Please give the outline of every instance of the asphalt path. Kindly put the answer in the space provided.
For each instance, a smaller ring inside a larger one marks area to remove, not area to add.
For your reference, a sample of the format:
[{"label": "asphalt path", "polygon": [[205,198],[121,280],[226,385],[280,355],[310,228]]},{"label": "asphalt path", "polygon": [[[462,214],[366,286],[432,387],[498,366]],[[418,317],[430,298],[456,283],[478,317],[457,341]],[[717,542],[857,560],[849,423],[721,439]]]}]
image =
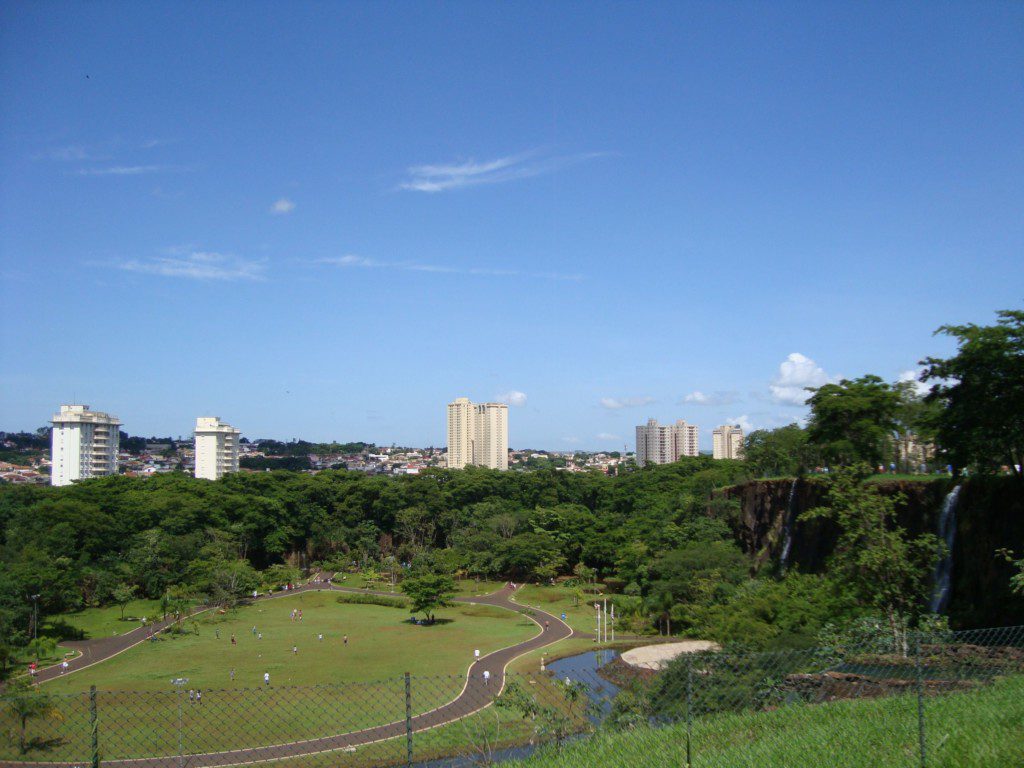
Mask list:
[{"label": "asphalt path", "polygon": [[[379,742],[405,736],[409,725],[413,733],[433,729],[469,716],[489,706],[505,687],[507,666],[516,658],[572,636],[573,629],[558,617],[537,608],[520,605],[510,600],[515,591],[508,587],[484,596],[455,598],[455,602],[496,607],[522,613],[538,626],[538,633],[531,639],[482,656],[469,665],[462,691],[452,700],[430,711],[413,716],[408,724],[404,719],[364,729],[331,736],[273,745],[207,753],[163,757],[122,759],[103,759],[102,765],[123,768],[197,768],[244,765],[342,750],[352,750]],[[79,650],[81,655],[69,661],[67,675],[107,660],[141,643],[172,625],[173,618],[116,636],[64,644]],[[257,602],[289,597],[301,592],[326,590],[363,594],[389,594],[339,586],[331,581],[313,581],[297,588],[258,597]],[[64,768],[80,766],[81,762],[23,762],[3,762],[7,765],[32,766],[36,768]],[[43,683],[62,676],[60,664],[39,671],[34,681]]]}]

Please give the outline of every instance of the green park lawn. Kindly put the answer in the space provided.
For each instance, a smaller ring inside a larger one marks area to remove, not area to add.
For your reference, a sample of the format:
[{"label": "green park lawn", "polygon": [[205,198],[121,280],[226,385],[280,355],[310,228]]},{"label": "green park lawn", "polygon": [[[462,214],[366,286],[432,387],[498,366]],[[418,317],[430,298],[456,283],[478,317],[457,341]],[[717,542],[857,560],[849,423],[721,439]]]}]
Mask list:
[{"label": "green park lawn", "polygon": [[523,606],[532,606],[556,615],[566,614],[566,622],[577,632],[594,634],[596,630],[596,621],[593,603],[600,598],[587,594],[579,601],[579,605],[574,605],[574,589],[562,586],[525,585],[515,593],[514,601]]},{"label": "green park lawn", "polygon": [[56,615],[50,618],[50,624],[65,623],[85,632],[86,639],[93,639],[125,633],[139,627],[141,617],[154,617],[160,613],[160,600],[139,600],[130,601],[124,608],[124,620],[120,619],[122,612],[120,606],[107,606]]},{"label": "green park lawn", "polygon": [[[534,637],[538,627],[518,613],[488,606],[458,605],[437,611],[438,623],[432,626],[413,625],[406,609],[339,603],[331,592],[310,592],[261,602],[227,614],[205,613],[194,622],[199,634],[163,634],[154,642],[146,641],[110,659],[42,685],[43,691],[55,695],[63,718],[34,724],[40,738],[54,745],[33,755],[32,759],[83,760],[87,754],[89,733],[88,688],[95,684],[103,731],[104,754],[108,759],[174,754],[177,748],[177,711],[189,688],[203,690],[202,706],[185,705],[182,730],[185,752],[215,751],[331,735],[399,720],[405,716],[404,672],[412,673],[412,713],[424,712],[458,696],[475,649],[484,654]],[[292,608],[303,610],[302,622],[290,620]],[[176,691],[171,680],[186,677],[188,682]],[[263,673],[271,674],[271,686],[263,687]],[[10,750],[0,745],[0,764]],[[0,713],[0,731],[10,725]],[[262,640],[252,634],[254,624]]]},{"label": "green park lawn", "polygon": [[[171,678],[188,677],[190,686],[201,688],[256,687],[263,685],[263,673],[270,672],[272,684],[293,686],[366,682],[400,677],[407,671],[415,675],[463,675],[476,648],[484,654],[530,638],[538,631],[535,625],[516,613],[486,606],[457,606],[437,611],[439,623],[429,626],[411,624],[407,610],[371,605],[339,604],[331,592],[309,592],[256,603],[225,614],[206,612],[184,626],[198,632],[181,635],[162,633],[155,642],[144,642],[114,658],[47,684],[47,689],[54,693],[88,690],[90,684],[106,690],[169,690]],[[302,622],[290,620],[292,608],[303,610]],[[251,633],[254,625],[262,639]],[[229,643],[233,633],[238,645]]]}]

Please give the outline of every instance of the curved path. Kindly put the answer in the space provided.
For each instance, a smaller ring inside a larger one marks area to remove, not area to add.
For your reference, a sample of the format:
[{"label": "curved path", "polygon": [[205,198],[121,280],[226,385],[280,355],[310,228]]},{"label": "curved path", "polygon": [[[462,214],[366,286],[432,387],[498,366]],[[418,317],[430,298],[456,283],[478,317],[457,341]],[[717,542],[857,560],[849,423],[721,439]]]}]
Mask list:
[{"label": "curved path", "polygon": [[[504,688],[507,668],[512,661],[527,653],[547,646],[574,635],[572,628],[556,616],[536,608],[519,605],[510,599],[514,591],[507,587],[493,593],[478,597],[456,597],[455,602],[497,607],[518,612],[528,609],[532,614],[524,614],[538,625],[540,632],[529,640],[493,652],[474,661],[468,668],[463,689],[454,699],[434,709],[410,718],[413,733],[432,729],[459,720],[488,707]],[[405,719],[337,735],[279,744],[200,754],[176,755],[148,758],[104,759],[102,765],[123,768],[202,768],[244,765],[343,750],[351,750],[379,742],[407,736],[407,723]],[[81,651],[82,655],[69,661],[69,674],[113,657],[147,640],[155,632],[161,631],[173,624],[173,620],[168,620],[113,637],[67,644]],[[296,589],[259,597],[259,602],[290,596],[298,592],[327,590],[364,594],[389,594],[319,582],[311,582]],[[50,762],[20,761],[3,764],[47,768],[64,768],[79,766],[81,762]],[[41,683],[61,676],[59,665],[41,670],[35,679]]]}]

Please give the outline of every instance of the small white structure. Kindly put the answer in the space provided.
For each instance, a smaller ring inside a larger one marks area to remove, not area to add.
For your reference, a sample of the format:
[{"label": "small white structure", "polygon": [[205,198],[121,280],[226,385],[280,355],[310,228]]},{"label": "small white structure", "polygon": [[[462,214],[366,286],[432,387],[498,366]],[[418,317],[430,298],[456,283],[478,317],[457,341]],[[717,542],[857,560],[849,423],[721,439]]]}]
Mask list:
[{"label": "small white structure", "polygon": [[115,416],[89,410],[89,405],[60,405],[60,412],[52,416],[51,455],[51,484],[55,486],[66,486],[77,480],[100,476],[116,474],[118,466],[119,430],[121,423]]},{"label": "small white structure", "polygon": [[220,479],[224,474],[239,471],[239,440],[240,430],[220,421],[219,417],[200,417],[196,419],[195,438],[195,477],[212,480]]}]

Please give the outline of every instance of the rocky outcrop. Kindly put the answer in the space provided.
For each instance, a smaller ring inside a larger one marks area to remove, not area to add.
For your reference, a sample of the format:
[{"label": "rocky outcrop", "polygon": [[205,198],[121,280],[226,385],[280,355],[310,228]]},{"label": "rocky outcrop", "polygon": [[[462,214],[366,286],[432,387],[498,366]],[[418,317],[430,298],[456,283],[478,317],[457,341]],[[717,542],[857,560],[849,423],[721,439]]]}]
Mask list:
[{"label": "rocky outcrop", "polygon": [[[1012,477],[972,478],[964,481],[957,508],[957,535],[954,543],[951,597],[948,612],[954,628],[1024,624],[1024,598],[1009,591],[1009,580],[1013,570],[998,551],[1004,548],[1024,553],[1024,491]],[[800,514],[824,503],[826,485],[820,478],[804,478],[755,481],[723,490],[723,494],[738,505],[733,531],[739,544],[752,558],[755,570],[779,570],[788,532],[789,543],[786,561],[788,569],[811,573],[822,572],[841,532],[835,524],[824,520],[801,521]],[[901,495],[896,515],[899,524],[913,535],[936,532],[942,501],[956,483],[949,477],[912,481],[884,481],[879,484],[883,493]]]}]

